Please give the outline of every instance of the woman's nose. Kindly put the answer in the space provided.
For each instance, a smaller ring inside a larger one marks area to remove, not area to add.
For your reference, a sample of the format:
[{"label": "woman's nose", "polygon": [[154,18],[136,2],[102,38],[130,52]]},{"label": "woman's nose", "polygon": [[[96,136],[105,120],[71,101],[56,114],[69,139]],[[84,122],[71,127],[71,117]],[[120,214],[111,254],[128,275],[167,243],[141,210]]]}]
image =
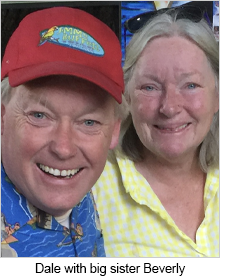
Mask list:
[{"label": "woman's nose", "polygon": [[160,113],[165,115],[166,117],[171,118],[181,112],[182,108],[182,97],[180,93],[174,88],[167,88],[164,93],[163,97],[161,101],[160,109]]}]

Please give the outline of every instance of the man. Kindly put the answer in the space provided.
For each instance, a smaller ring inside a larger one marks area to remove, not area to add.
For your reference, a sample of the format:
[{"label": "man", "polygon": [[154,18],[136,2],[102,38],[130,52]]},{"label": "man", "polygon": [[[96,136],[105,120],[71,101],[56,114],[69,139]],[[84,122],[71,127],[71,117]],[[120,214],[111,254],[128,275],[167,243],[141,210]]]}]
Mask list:
[{"label": "man", "polygon": [[1,208],[2,256],[35,257],[105,256],[100,224],[94,201],[90,190],[100,175],[104,167],[108,151],[117,145],[120,123],[117,102],[121,104],[123,88],[123,76],[121,66],[121,55],[120,44],[114,32],[99,20],[84,11],[63,7],[58,7],[35,12],[24,18],[8,42],[2,64],[2,173]]}]

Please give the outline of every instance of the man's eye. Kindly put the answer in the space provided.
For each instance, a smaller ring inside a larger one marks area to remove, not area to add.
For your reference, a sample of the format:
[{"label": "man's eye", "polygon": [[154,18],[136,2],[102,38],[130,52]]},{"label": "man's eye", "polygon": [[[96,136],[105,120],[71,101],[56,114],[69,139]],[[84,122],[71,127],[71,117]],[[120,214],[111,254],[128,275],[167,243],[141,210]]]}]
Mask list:
[{"label": "man's eye", "polygon": [[95,123],[95,121],[93,120],[87,120],[84,122],[86,126],[93,126]]},{"label": "man's eye", "polygon": [[150,91],[154,90],[154,87],[152,86],[147,86],[146,85],[145,90]]},{"label": "man's eye", "polygon": [[25,114],[29,123],[32,125],[39,127],[44,127],[50,125],[52,120],[54,120],[49,117],[49,115],[43,112],[35,111],[31,111]]},{"label": "man's eye", "polygon": [[44,113],[39,112],[36,112],[32,113],[33,116],[38,119],[43,119],[45,117]]}]

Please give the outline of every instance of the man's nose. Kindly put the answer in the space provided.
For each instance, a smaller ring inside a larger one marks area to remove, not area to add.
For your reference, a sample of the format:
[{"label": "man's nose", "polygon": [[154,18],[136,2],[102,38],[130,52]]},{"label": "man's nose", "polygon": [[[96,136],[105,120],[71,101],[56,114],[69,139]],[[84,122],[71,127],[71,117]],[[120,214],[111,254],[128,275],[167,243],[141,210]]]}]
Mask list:
[{"label": "man's nose", "polygon": [[51,153],[52,152],[58,156],[59,158],[64,160],[72,157],[76,154],[77,150],[75,135],[73,132],[73,127],[67,122],[62,123],[58,124],[53,134],[52,135],[52,140],[50,144]]},{"label": "man's nose", "polygon": [[161,101],[160,109],[160,113],[165,115],[167,118],[171,118],[180,113],[182,109],[182,97],[179,91],[174,87],[167,87],[164,92],[163,97]]}]

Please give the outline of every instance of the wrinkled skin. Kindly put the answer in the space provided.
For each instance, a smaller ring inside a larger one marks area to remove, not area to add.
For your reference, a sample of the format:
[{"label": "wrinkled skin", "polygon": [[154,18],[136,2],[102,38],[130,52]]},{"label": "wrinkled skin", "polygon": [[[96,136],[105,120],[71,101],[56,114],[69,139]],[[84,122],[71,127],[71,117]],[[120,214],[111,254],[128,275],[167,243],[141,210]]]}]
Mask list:
[{"label": "wrinkled skin", "polygon": [[[120,123],[115,116],[115,101],[109,94],[97,86],[87,81],[73,77],[63,76],[55,76],[36,80],[12,89],[10,101],[2,107],[2,161],[7,174],[18,190],[35,206],[52,215],[59,216],[65,213],[79,202],[92,187],[100,175],[104,167],[108,151],[117,145]],[[54,176],[40,169],[40,165],[62,171],[73,170],[77,173],[70,178],[63,176]]]}]

